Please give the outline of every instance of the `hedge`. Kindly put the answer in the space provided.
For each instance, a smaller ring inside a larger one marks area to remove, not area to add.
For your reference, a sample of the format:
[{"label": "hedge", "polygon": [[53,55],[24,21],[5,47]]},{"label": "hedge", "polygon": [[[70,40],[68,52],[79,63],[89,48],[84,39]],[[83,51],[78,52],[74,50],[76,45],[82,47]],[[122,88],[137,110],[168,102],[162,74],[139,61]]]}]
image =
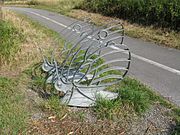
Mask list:
[{"label": "hedge", "polygon": [[86,10],[101,13],[105,15],[118,17],[120,18],[127,19],[130,21],[138,23],[145,25],[152,25],[163,27],[169,27],[178,31],[180,31],[180,0],[84,0],[84,2],[80,7]]}]

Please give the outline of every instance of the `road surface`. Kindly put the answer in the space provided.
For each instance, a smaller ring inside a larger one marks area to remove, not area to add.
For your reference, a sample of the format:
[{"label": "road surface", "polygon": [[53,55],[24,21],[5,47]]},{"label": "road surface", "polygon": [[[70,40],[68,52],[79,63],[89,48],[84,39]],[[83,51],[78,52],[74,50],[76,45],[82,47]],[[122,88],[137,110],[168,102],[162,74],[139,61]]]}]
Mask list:
[{"label": "road surface", "polygon": [[[179,106],[180,106],[180,50],[159,46],[155,44],[132,38],[126,36],[124,43],[125,44],[129,47],[132,53],[132,61],[130,70],[129,75],[139,80],[159,93],[163,96],[167,98]],[[60,33],[62,29],[63,29],[76,20],[59,14],[43,10],[28,8],[6,7],[8,8],[24,14],[39,22],[49,28],[59,33]]]}]

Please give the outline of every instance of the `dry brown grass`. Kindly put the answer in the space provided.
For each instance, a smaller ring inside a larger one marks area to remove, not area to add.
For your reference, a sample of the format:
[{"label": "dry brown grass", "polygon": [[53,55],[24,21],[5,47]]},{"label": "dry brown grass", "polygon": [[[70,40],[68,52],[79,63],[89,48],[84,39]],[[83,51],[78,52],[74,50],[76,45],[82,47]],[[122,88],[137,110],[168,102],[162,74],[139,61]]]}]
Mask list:
[{"label": "dry brown grass", "polygon": [[65,118],[67,119],[61,120],[56,120],[58,119],[53,120],[45,119],[41,121],[33,122],[32,124],[33,128],[31,128],[28,132],[28,134],[37,134],[42,135],[47,134],[66,135],[75,135],[73,134],[80,135],[110,135],[108,134],[115,135],[125,135],[125,129],[120,127],[119,126],[118,124],[108,120],[104,121],[98,120],[98,121],[94,123],[84,122],[86,121],[81,122],[76,120],[69,116]]},{"label": "dry brown grass", "polygon": [[62,14],[66,14],[68,13],[73,9],[80,5],[82,5],[80,4],[84,1],[82,0],[51,0],[53,1],[49,0],[34,0],[39,4],[35,7],[40,8],[46,9],[48,10],[57,12]]},{"label": "dry brown grass", "polygon": [[4,3],[7,5],[26,5],[28,1],[22,0],[17,0],[15,1],[5,1]]}]

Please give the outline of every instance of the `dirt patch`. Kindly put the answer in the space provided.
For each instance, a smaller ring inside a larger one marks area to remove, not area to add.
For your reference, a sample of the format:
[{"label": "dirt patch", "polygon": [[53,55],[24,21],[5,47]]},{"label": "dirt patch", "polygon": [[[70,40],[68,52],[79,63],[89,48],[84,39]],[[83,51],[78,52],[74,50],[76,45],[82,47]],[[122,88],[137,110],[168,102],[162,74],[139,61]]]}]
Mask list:
[{"label": "dirt patch", "polygon": [[78,134],[101,135],[106,134],[104,135],[114,134],[112,135],[119,134],[124,134],[124,129],[120,127],[115,123],[111,121],[107,120],[106,121],[98,120],[94,122],[92,122],[82,121],[69,115],[64,118],[65,119],[60,119],[60,120],[55,117],[54,118],[49,115],[50,116],[43,119],[44,120],[36,121],[32,121],[32,128],[28,130],[27,134],[38,134],[42,135],[46,134],[47,135],[51,134],[62,135],[69,134],[67,135],[74,134]]},{"label": "dirt patch", "polygon": [[155,105],[144,115],[139,119],[133,123],[130,130],[129,131],[128,135],[134,134],[135,135],[160,135],[158,134],[165,135],[169,135],[174,127],[175,127],[175,121],[174,123],[173,118],[168,116],[171,110],[168,109],[158,104],[156,105]]},{"label": "dirt patch", "polygon": [[[91,108],[86,108],[68,107],[68,111],[60,118],[57,117],[53,112],[49,111],[44,111],[42,114],[41,112],[37,113],[37,112],[32,115],[33,118],[31,118],[30,123],[30,127],[27,132],[27,134],[50,135],[50,134],[59,135],[63,135],[67,134],[68,135],[75,134],[82,135],[80,134],[91,135],[110,135],[108,134],[117,135],[169,135],[175,126],[175,122],[174,122],[173,118],[168,115],[168,114],[172,111],[164,107],[159,104],[155,104],[157,105],[152,106],[150,110],[146,113],[140,117],[133,119],[127,123],[127,121],[119,120],[114,120],[116,121],[104,119],[102,120],[97,118],[95,114],[92,110]],[[30,96],[28,97],[33,97],[33,100],[39,100],[39,97],[33,92],[30,95],[33,93],[37,96]]]}]

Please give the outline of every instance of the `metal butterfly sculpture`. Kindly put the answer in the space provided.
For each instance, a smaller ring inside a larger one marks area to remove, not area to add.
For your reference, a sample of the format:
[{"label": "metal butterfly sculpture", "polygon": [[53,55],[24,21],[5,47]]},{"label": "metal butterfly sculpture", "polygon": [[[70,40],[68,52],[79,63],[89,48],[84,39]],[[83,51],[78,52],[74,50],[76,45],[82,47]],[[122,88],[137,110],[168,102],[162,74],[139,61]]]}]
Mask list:
[{"label": "metal butterfly sculpture", "polygon": [[123,44],[124,34],[124,29],[122,25],[118,22],[114,22],[113,26],[111,22],[105,26],[99,28],[95,27],[88,21],[82,22],[78,21],[73,23],[66,28],[61,32],[63,37],[66,39],[63,49],[59,55],[60,59],[64,58],[60,63],[54,52],[57,50],[57,46],[52,50],[54,50],[51,57],[51,61],[47,58],[43,56],[43,61],[42,67],[43,71],[47,73],[46,84],[53,84],[55,89],[64,94],[61,97],[61,102],[65,103],[71,106],[75,106],[86,107],[93,106],[98,96],[101,96],[107,99],[114,99],[118,97],[118,93],[107,91],[106,88],[115,84],[122,80],[128,72],[130,66],[131,56],[130,52],[126,45]]}]

